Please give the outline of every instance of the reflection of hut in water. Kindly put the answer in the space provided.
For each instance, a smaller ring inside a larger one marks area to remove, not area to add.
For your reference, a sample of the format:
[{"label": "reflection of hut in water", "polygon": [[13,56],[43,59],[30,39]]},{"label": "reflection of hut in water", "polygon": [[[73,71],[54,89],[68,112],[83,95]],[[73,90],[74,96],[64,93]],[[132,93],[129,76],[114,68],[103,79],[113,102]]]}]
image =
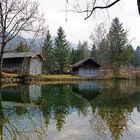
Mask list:
[{"label": "reflection of hut in water", "polygon": [[33,101],[38,101],[40,99],[41,95],[41,86],[39,85],[31,85],[29,86],[30,100]]},{"label": "reflection of hut in water", "polygon": [[131,98],[133,101],[134,106],[136,107],[138,112],[140,112],[140,92],[133,92],[135,93],[131,94]]},{"label": "reflection of hut in water", "polygon": [[30,101],[29,96],[29,91],[27,87],[25,86],[17,86],[13,87],[9,87],[3,88],[1,89],[2,101],[12,102],[21,103],[29,103],[29,99]]},{"label": "reflection of hut in water", "polygon": [[34,85],[21,85],[17,86],[3,88],[1,89],[2,101],[12,102],[19,103],[29,103],[34,101],[40,98],[41,94],[41,90],[40,86]]},{"label": "reflection of hut in water", "polygon": [[96,84],[98,83],[92,82],[85,82],[87,83],[82,83],[74,84],[72,88],[72,91],[77,93],[78,94],[79,94],[83,97],[90,101],[95,98],[100,94],[100,89],[101,89],[100,85]]},{"label": "reflection of hut in water", "polygon": [[[41,93],[40,90],[41,89],[40,86],[32,85],[18,85],[20,86],[6,87],[1,89],[1,94],[2,100],[0,108],[1,113],[0,116],[2,113],[5,119],[2,123],[2,116],[0,119],[0,139],[23,139],[27,139],[26,133],[27,135],[34,135],[36,134],[39,135],[42,128],[38,128],[40,123],[39,122],[40,117],[42,114],[38,106],[35,106],[31,103],[33,102],[39,98],[40,98]],[[28,124],[28,127],[25,131],[25,129]],[[36,128],[40,129],[39,130],[39,133]],[[30,130],[30,132],[27,131]]]}]

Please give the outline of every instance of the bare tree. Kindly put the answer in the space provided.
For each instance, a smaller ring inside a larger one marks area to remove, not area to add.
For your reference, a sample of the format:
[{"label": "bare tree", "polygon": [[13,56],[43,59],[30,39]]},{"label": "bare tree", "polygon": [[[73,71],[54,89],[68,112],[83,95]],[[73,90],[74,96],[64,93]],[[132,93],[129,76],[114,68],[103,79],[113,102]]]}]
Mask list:
[{"label": "bare tree", "polygon": [[37,2],[29,0],[0,0],[0,40],[1,38],[0,43],[0,76],[2,71],[2,66],[4,50],[7,44],[19,34],[23,32],[29,33],[30,31],[30,34],[34,33],[34,37],[36,37],[43,29],[43,21],[44,23],[43,15],[39,14],[39,7]]},{"label": "bare tree", "polygon": [[104,68],[108,66],[108,49],[106,44],[107,42],[106,38],[107,36],[107,32],[106,27],[104,23],[100,23],[100,24],[96,26],[95,31],[94,29],[90,36],[90,38],[92,42],[92,46],[91,57],[98,61]]},{"label": "bare tree", "polygon": [[[83,7],[81,6],[83,2],[84,1],[76,0],[75,1],[75,3],[73,7],[74,10],[72,10],[70,11],[81,13],[86,13],[86,15],[85,19],[87,19],[93,15],[96,10],[101,9],[107,9],[113,6],[122,0],[85,0],[84,6]],[[137,4],[139,13],[140,15],[140,0],[137,0]],[[71,1],[72,0],[66,0],[67,3]]]},{"label": "bare tree", "polygon": [[107,33],[106,28],[104,23],[99,23],[101,24],[97,25],[96,29],[91,33],[90,38],[92,42],[96,47],[98,50],[99,48],[99,46],[100,44],[106,36]]}]

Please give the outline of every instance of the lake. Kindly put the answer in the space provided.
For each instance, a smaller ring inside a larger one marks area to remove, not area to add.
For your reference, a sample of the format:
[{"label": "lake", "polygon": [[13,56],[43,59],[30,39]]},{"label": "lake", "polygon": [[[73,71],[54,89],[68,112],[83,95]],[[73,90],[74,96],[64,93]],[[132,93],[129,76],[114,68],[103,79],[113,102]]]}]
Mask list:
[{"label": "lake", "polygon": [[8,139],[15,140],[81,140],[140,140],[140,82],[136,81],[97,81],[91,82],[61,83],[54,83],[30,85],[7,85],[1,86],[0,93],[0,138],[6,140]]}]

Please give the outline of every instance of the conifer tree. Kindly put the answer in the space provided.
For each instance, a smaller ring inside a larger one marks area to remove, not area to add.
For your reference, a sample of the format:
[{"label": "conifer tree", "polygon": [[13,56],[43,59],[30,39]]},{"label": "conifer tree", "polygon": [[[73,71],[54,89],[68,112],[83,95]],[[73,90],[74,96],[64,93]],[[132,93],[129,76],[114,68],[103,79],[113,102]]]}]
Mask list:
[{"label": "conifer tree", "polygon": [[106,38],[104,38],[100,43],[98,47],[98,62],[100,63],[103,68],[108,68],[109,66],[109,57],[110,53],[109,55],[109,49],[107,44],[108,42]]},{"label": "conifer tree", "polygon": [[137,46],[136,50],[134,54],[134,63],[133,61],[134,66],[139,67],[140,65],[140,46]]},{"label": "conifer tree", "polygon": [[117,77],[119,76],[119,72],[120,68],[126,61],[126,54],[125,56],[126,49],[128,44],[127,33],[123,28],[121,23],[120,22],[118,18],[114,18],[116,19],[113,19],[111,26],[109,30],[109,32],[107,36],[107,40],[109,49],[109,58],[111,67],[114,72],[114,76]]},{"label": "conifer tree", "polygon": [[48,29],[46,36],[44,40],[44,43],[42,49],[42,53],[45,60],[43,63],[43,64],[42,68],[45,73],[52,73],[53,71],[53,69],[54,65],[53,67],[54,62],[53,55],[53,42],[51,38],[51,35]]},{"label": "conifer tree", "polygon": [[81,42],[81,41],[78,42],[77,51],[77,60],[79,61],[85,58],[85,56],[84,53],[85,55],[84,51],[83,46]]},{"label": "conifer tree", "polygon": [[126,56],[126,64],[128,65],[133,64],[134,58],[134,54],[135,56],[134,50],[131,44],[128,44],[126,50],[126,54],[125,52]]},{"label": "conifer tree", "polygon": [[63,29],[61,28],[63,27],[59,27],[58,31],[57,32],[57,37],[55,39],[54,53],[55,63],[56,69],[59,69],[61,74],[63,74],[66,69],[68,68],[69,64],[69,60],[70,50],[68,41],[66,40],[66,36]]},{"label": "conifer tree", "polygon": [[24,43],[21,41],[17,46],[15,49],[15,52],[28,52],[29,51],[29,47]]},{"label": "conifer tree", "polygon": [[92,59],[97,60],[98,58],[98,52],[96,47],[93,43],[91,51],[90,56]]},{"label": "conifer tree", "polygon": [[72,48],[70,56],[70,61],[71,65],[72,65],[80,60],[79,58],[78,51],[77,49]]}]

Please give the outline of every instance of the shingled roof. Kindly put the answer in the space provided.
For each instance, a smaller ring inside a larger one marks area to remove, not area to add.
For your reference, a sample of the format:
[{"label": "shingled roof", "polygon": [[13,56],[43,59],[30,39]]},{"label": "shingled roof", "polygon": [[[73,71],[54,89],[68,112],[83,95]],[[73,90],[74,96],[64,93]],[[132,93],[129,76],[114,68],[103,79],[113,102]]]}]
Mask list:
[{"label": "shingled roof", "polygon": [[9,58],[23,58],[28,57],[33,58],[38,57],[43,60],[44,60],[42,55],[39,53],[25,52],[15,53],[17,52],[7,52],[9,53],[4,53],[3,57],[4,59]]},{"label": "shingled roof", "polygon": [[78,67],[82,65],[84,65],[82,64],[89,60],[93,61],[95,64],[96,65],[99,67],[101,67],[101,65],[99,64],[91,58],[86,58],[82,60],[81,60],[76,63],[70,66],[73,68]]}]

